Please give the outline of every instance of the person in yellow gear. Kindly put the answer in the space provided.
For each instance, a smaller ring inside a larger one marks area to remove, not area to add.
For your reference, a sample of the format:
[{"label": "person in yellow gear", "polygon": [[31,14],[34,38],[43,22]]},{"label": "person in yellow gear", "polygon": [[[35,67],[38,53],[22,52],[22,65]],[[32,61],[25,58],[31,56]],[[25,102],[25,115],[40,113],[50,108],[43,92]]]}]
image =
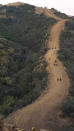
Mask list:
[{"label": "person in yellow gear", "polygon": [[19,129],[18,131],[23,131],[23,129]]},{"label": "person in yellow gear", "polygon": [[23,129],[16,128],[17,130],[18,131],[23,131]]},{"label": "person in yellow gear", "polygon": [[32,130],[34,131],[35,129],[35,127],[32,127]]}]

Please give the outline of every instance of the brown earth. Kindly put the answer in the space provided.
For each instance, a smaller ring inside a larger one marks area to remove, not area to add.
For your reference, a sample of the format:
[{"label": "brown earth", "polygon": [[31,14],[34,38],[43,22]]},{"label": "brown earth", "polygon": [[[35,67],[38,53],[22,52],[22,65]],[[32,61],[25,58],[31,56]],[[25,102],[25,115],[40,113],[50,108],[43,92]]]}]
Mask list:
[{"label": "brown earth", "polygon": [[35,13],[38,14],[42,14],[42,13],[47,17],[51,17],[57,20],[62,20],[62,18],[58,17],[54,14],[54,10],[52,9],[43,8],[39,7],[36,7],[35,9]]},{"label": "brown earth", "polygon": [[47,67],[48,75],[49,73],[48,78],[47,87],[43,94],[33,103],[29,105],[28,106],[18,110],[12,113],[4,120],[4,124],[11,124],[16,125],[16,126],[24,129],[25,130],[31,129],[32,127],[33,126],[37,128],[38,129],[46,129],[52,131],[62,131],[62,126],[64,126],[64,122],[66,125],[66,121],[60,118],[60,116],[59,116],[61,111],[60,109],[62,104],[64,100],[67,96],[69,91],[69,88],[70,84],[68,76],[63,65],[59,60],[57,56],[57,52],[59,49],[59,40],[61,31],[64,29],[65,21],[67,20],[64,20],[60,19],[53,27],[51,31],[51,33],[48,42],[47,46],[49,49],[44,57],[47,62],[48,66]]}]

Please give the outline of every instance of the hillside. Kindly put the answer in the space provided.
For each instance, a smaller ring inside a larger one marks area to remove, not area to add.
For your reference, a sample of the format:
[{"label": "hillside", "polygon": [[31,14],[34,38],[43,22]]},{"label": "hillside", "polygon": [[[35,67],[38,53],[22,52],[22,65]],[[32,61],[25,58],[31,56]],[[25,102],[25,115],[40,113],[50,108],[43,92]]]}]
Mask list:
[{"label": "hillside", "polygon": [[64,103],[62,109],[63,109],[63,113],[65,113],[62,115],[74,118],[74,21],[73,17],[71,21],[67,21],[65,27],[64,31],[61,33],[60,42],[60,46],[59,57],[61,61],[63,61],[65,67],[71,82],[70,91],[69,95],[67,99]]},{"label": "hillside", "polygon": [[[41,93],[44,88],[46,87],[47,79],[46,63],[43,57],[46,51],[47,50],[45,46],[46,44],[46,40],[52,26],[56,21],[55,19],[45,17],[44,14],[39,15],[35,13],[35,7],[30,5],[24,4],[13,4],[9,5],[0,7],[0,114],[4,114],[6,115],[15,110],[33,102]],[[49,30],[48,32],[48,28],[49,26]],[[15,6],[18,5],[17,7]]]},{"label": "hillside", "polygon": [[[35,129],[41,129],[43,128],[49,130],[53,130],[55,129],[57,131],[61,130],[63,124],[64,125],[63,121],[59,118],[59,114],[62,102],[63,102],[66,97],[67,97],[70,84],[69,83],[69,79],[66,72],[65,73],[64,68],[62,64],[58,59],[57,56],[57,52],[59,49],[59,38],[61,31],[64,28],[65,20],[61,20],[61,21],[54,25],[51,31],[47,46],[49,49],[46,53],[45,55],[45,59],[48,64],[47,67],[47,72],[49,73],[48,78],[47,84],[47,88],[44,93],[44,94],[40,96],[37,100],[30,105],[26,106],[28,107],[23,107],[23,108],[10,114],[4,121],[4,125],[15,125],[17,127],[23,128],[24,130],[31,129],[33,125],[37,128]],[[56,59],[58,66],[53,65],[56,64],[55,61]],[[58,78],[59,80],[62,76],[63,78],[63,80],[59,81]],[[56,50],[55,48],[56,46]],[[39,117],[40,115],[40,119]],[[61,124],[62,122],[62,126]],[[55,34],[57,35],[54,35]]]},{"label": "hillside", "polygon": [[[50,131],[73,131],[74,129],[73,125],[74,111],[74,105],[73,107],[74,99],[74,94],[73,87],[74,83],[73,81],[74,61],[73,63],[74,57],[73,45],[74,39],[73,41],[74,29],[74,21],[73,17],[70,17],[63,13],[59,12],[53,8],[51,9],[36,7],[26,4],[17,2],[17,3],[10,4],[3,6],[1,4],[0,11],[0,93],[0,116],[4,115],[6,117],[3,121],[3,131],[14,131],[14,129],[11,129],[12,127],[19,128],[26,130],[31,130],[33,125],[37,130],[42,129],[46,129]],[[70,93],[68,92],[70,87]]]}]

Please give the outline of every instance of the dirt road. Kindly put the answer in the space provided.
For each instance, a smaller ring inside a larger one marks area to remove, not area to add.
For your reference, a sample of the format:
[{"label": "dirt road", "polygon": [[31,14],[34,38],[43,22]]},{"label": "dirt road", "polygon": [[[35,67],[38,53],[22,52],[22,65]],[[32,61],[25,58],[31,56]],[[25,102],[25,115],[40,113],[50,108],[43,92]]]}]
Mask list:
[{"label": "dirt road", "polygon": [[41,96],[33,103],[24,108],[10,114],[5,121],[7,123],[12,123],[17,125],[17,127],[19,127],[23,128],[27,130],[27,129],[31,129],[32,126],[34,126],[38,129],[49,129],[51,131],[61,131],[61,127],[59,115],[60,110],[62,103],[68,94],[70,84],[68,76],[66,72],[65,71],[64,67],[60,61],[59,60],[57,56],[57,52],[59,49],[59,39],[61,31],[64,29],[65,20],[61,20],[56,24],[52,27],[50,38],[49,38],[47,47],[50,48],[47,53],[46,52],[45,58],[48,64],[47,70],[49,74],[48,78],[47,89],[44,94],[44,95]]}]

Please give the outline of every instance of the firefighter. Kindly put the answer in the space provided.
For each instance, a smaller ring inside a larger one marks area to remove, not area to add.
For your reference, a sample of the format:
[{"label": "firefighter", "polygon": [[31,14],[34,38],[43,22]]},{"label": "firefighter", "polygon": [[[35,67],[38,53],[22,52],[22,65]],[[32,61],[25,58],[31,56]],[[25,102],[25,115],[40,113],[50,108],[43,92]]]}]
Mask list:
[{"label": "firefighter", "polygon": [[35,127],[32,127],[32,131],[35,131]]}]

